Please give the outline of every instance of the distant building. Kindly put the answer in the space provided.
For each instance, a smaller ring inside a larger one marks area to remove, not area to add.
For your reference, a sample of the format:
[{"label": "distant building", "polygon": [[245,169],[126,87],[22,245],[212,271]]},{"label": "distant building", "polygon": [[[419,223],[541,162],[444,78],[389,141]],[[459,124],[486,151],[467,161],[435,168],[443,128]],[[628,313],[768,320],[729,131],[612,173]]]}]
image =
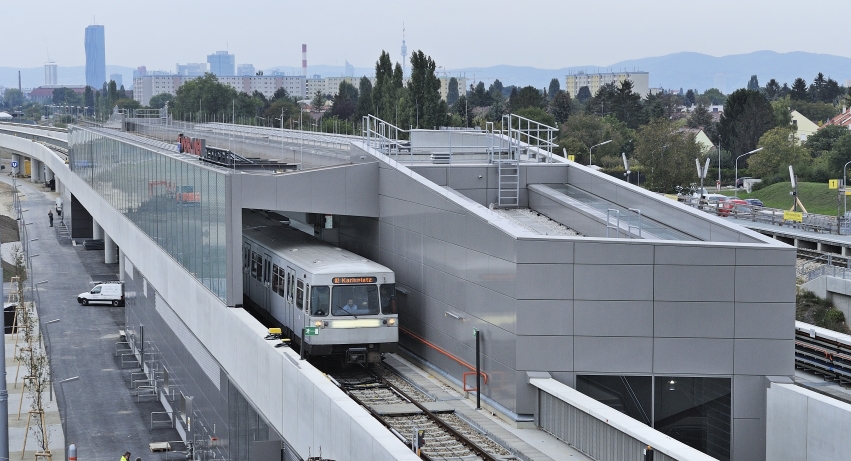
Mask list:
[{"label": "distant building", "polygon": [[187,76],[192,77],[203,76],[207,71],[207,63],[193,63],[181,64],[177,63],[176,66],[176,75]]},{"label": "distant building", "polygon": [[[438,77],[441,84],[440,89],[440,96],[444,101],[448,101],[449,82],[453,77],[449,76]],[[467,83],[466,77],[455,77],[457,81],[458,96],[466,95]]]},{"label": "distant building", "polygon": [[795,110],[791,110],[791,123],[796,129],[796,133],[800,141],[802,142],[806,141],[809,136],[815,133],[819,129],[818,125],[813,122],[806,117]]},{"label": "distant building", "polygon": [[237,66],[236,76],[255,76],[255,69],[253,64],[241,64]]},{"label": "distant building", "polygon": [[135,70],[133,72],[133,76],[134,80],[139,77],[145,76],[147,74],[147,70],[145,66],[140,66]]},{"label": "distant building", "polygon": [[45,78],[44,85],[58,85],[58,65],[54,62],[48,62],[44,64]]},{"label": "distant building", "polygon": [[31,101],[41,104],[49,104],[53,102],[53,90],[59,88],[65,88],[73,90],[76,94],[83,95],[85,92],[86,85],[45,85],[34,89],[29,92],[28,97]]},{"label": "distant building", "polygon": [[123,85],[123,78],[122,74],[118,73],[117,73],[110,74],[110,78],[109,76],[110,81],[114,81],[116,84],[116,88],[120,89]]},{"label": "distant building", "polygon": [[[846,108],[844,105],[840,114],[827,121],[824,126],[832,125],[839,126],[843,126],[851,130],[851,108]],[[851,83],[851,81],[848,82]]]},{"label": "distant building", "polygon": [[601,87],[612,82],[618,84],[625,80],[630,80],[633,84],[633,92],[639,94],[642,98],[646,98],[649,90],[649,72],[625,72],[597,73],[591,74],[580,71],[579,73],[567,75],[565,89],[572,97],[576,97],[580,89],[584,86],[588,87],[592,96],[596,94]]},{"label": "distant building", "polygon": [[207,56],[207,62],[209,65],[209,71],[218,77],[221,76],[235,76],[235,56],[225,51],[218,51],[213,54]]},{"label": "distant building", "polygon": [[[218,77],[219,82],[233,88],[237,91],[251,94],[255,91],[258,91],[270,99],[279,88],[284,88],[292,97],[305,98],[305,80],[303,76],[295,76],[228,76]],[[149,72],[148,75],[134,78],[133,89],[133,98],[143,105],[148,105],[152,97],[159,94],[166,93],[175,96],[178,88],[185,83],[197,77],[192,77],[176,75],[161,75],[157,72]]]},{"label": "distant building", "polygon": [[103,25],[90,25],[85,30],[86,77],[86,84],[95,88],[101,88],[106,79],[105,50],[105,38]]}]

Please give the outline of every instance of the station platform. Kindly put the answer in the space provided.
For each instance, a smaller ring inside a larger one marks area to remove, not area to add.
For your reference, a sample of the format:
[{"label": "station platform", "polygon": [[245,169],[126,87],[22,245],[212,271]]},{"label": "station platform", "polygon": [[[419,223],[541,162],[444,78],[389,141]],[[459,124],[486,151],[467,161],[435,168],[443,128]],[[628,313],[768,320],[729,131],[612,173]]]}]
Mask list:
[{"label": "station platform", "polygon": [[813,250],[845,256],[851,256],[851,235],[841,235],[815,232],[788,226],[783,226],[732,217],[727,217],[725,220],[772,237],[797,248]]}]

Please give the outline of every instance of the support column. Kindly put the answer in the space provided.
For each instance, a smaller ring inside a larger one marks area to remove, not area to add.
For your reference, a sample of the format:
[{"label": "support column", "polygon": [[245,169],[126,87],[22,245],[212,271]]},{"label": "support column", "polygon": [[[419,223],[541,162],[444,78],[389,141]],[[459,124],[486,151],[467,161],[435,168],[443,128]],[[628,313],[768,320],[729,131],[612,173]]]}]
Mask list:
[{"label": "support column", "polygon": [[96,220],[93,219],[92,239],[97,240],[104,239],[104,233],[102,227],[98,224]]},{"label": "support column", "polygon": [[44,169],[44,181],[45,183],[49,183],[54,180],[54,189],[55,187],[55,179],[54,174],[50,168],[48,168],[45,164]]},{"label": "support column", "polygon": [[122,250],[119,247],[118,252],[119,275],[119,281],[124,281],[125,279],[125,256]]},{"label": "support column", "polygon": [[21,155],[17,154],[12,154],[11,158],[12,162],[16,162],[18,166],[11,168],[12,176],[19,177],[23,168],[23,159]]},{"label": "support column", "polygon": [[117,247],[109,235],[104,232],[103,234],[104,244],[104,262],[107,264],[115,264],[117,261]]},{"label": "support column", "polygon": [[38,183],[39,170],[39,166],[40,162],[34,158],[30,156],[30,178],[32,183]]}]

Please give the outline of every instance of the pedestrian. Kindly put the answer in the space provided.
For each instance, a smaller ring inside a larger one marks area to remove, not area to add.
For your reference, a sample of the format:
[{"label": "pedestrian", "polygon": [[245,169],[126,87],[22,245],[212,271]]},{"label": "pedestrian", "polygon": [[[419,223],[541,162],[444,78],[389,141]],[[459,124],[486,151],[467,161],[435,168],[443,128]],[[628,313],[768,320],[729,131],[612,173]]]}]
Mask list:
[{"label": "pedestrian", "polygon": [[131,456],[130,452],[125,452],[125,454],[121,457],[120,461],[129,461],[131,460]]},{"label": "pedestrian", "polygon": [[49,210],[48,214],[49,222],[49,227],[53,227],[53,215],[52,210]]}]

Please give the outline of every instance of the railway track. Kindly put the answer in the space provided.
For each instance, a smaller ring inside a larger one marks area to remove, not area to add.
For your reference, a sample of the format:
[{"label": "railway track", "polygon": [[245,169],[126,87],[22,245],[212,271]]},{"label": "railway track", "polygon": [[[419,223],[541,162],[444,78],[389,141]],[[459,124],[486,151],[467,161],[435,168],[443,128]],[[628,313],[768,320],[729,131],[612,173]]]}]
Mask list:
[{"label": "railway track", "polygon": [[823,376],[827,379],[836,381],[842,386],[851,386],[851,336],[835,332],[801,322],[796,322],[795,341],[795,362],[797,367],[805,369]]},{"label": "railway track", "polygon": [[830,261],[832,265],[847,267],[851,258],[833,253],[829,253],[808,249],[798,248],[797,251],[798,258],[822,261],[826,263]]},{"label": "railway track", "polygon": [[384,364],[369,370],[364,369],[348,372],[333,372],[328,374],[332,381],[358,403],[363,406],[379,421],[391,430],[401,441],[410,446],[415,430],[425,430],[425,444],[422,448],[422,458],[428,460],[502,461],[516,459],[509,450],[495,442],[469,424],[443,402],[437,402],[406,381]]}]

